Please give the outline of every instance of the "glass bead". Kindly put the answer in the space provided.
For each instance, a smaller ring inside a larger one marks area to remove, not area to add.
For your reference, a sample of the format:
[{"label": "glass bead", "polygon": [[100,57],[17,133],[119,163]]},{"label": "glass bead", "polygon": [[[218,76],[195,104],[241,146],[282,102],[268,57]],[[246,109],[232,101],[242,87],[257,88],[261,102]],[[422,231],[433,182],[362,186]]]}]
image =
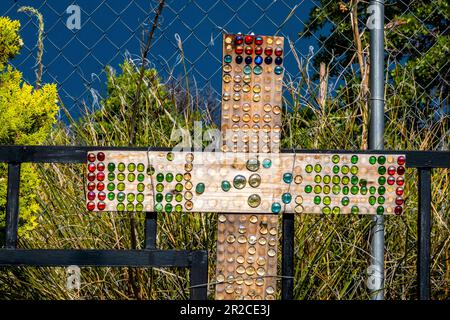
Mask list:
[{"label": "glass bead", "polygon": [[352,206],[351,211],[352,214],[358,214],[359,213],[359,209],[358,206]]},{"label": "glass bead", "polygon": [[263,72],[263,70],[261,66],[257,65],[258,66],[255,66],[253,70],[254,74],[259,75]]},{"label": "glass bead", "polygon": [[166,176],[166,181],[168,182],[172,182],[174,178],[173,174],[171,173],[167,173]]},{"label": "glass bead", "polygon": [[271,207],[271,211],[274,213],[279,213],[281,210],[281,206],[278,202],[274,202],[276,203],[273,203]]},{"label": "glass bead", "polygon": [[261,178],[259,174],[251,174],[248,180],[250,186],[254,188],[258,187],[259,186],[261,182]]},{"label": "glass bead", "polygon": [[282,64],[283,60],[281,57],[276,57],[275,60],[275,64],[279,66],[280,65]]},{"label": "glass bead", "polygon": [[384,156],[379,156],[377,162],[379,162],[377,163],[381,165],[385,164],[386,160],[386,157]]},{"label": "glass bead", "polygon": [[343,197],[341,201],[341,203],[344,207],[345,206],[349,205],[349,201],[350,202],[348,197]]},{"label": "glass bead", "polygon": [[254,172],[258,170],[260,167],[260,161],[257,159],[254,158],[247,160],[246,164],[246,168],[250,171]]},{"label": "glass bead", "polygon": [[227,181],[222,181],[221,186],[222,190],[226,192],[228,192],[230,190],[231,186],[231,184]]},{"label": "glass bead", "polygon": [[309,164],[305,167],[305,171],[308,173],[311,173],[313,170],[313,166]]},{"label": "glass bead", "polygon": [[121,212],[125,210],[125,205],[123,203],[119,203],[116,208],[117,210],[117,211]]},{"label": "glass bead", "polygon": [[275,74],[279,75],[283,72],[283,68],[279,66],[276,66],[274,70]]},{"label": "glass bead", "polygon": [[255,64],[260,65],[262,64],[263,60],[264,59],[260,56],[256,56],[254,60]]},{"label": "glass bead", "polygon": [[351,159],[351,163],[354,164],[356,164],[358,161],[358,156],[356,155],[352,155]]},{"label": "glass bead", "polygon": [[253,61],[252,57],[251,56],[247,56],[246,58],[245,56],[245,64],[250,65]]},{"label": "glass bead", "polygon": [[320,185],[316,185],[314,188],[314,192],[317,194],[321,192],[322,191],[322,187]]},{"label": "glass bead", "polygon": [[261,202],[261,200],[260,196],[256,194],[253,194],[248,197],[248,201],[247,201],[249,206],[253,208],[255,208],[259,206]]},{"label": "glass bead", "polygon": [[282,196],[282,201],[284,204],[288,204],[290,203],[292,199],[292,195],[289,193],[284,193]]},{"label": "glass bead", "polygon": [[378,206],[376,211],[377,215],[382,215],[384,212],[384,207],[382,206]]},{"label": "glass bead", "polygon": [[292,181],[293,177],[291,173],[287,173],[283,174],[283,181],[286,183],[290,184]]},{"label": "glass bead", "polygon": [[332,162],[336,164],[339,162],[340,158],[340,156],[338,155],[333,155],[332,158]]},{"label": "glass bead", "polygon": [[235,59],[235,61],[237,64],[241,64],[243,61],[243,57],[241,55],[237,55]]},{"label": "glass bead", "polygon": [[198,183],[196,186],[195,190],[197,194],[202,194],[205,190],[205,184],[203,183]]},{"label": "glass bead", "polygon": [[315,203],[313,204],[319,205],[321,202],[321,197],[319,196],[315,196],[313,202]]},{"label": "glass bead", "polygon": [[267,57],[266,56],[264,60],[265,64],[271,65],[269,64],[271,64],[273,60],[272,57],[268,56]]},{"label": "glass bead", "polygon": [[330,214],[331,212],[331,210],[329,206],[325,206],[322,210],[322,213],[326,215]]},{"label": "glass bead", "polygon": [[171,213],[173,209],[173,208],[172,204],[168,203],[165,205],[165,212],[167,213]]},{"label": "glass bead", "polygon": [[373,165],[377,162],[377,158],[374,156],[370,156],[369,159],[369,163]]},{"label": "glass bead", "polygon": [[305,188],[305,192],[307,193],[311,193],[312,191],[312,186],[310,185],[306,185]]},{"label": "glass bead", "polygon": [[246,183],[246,178],[242,175],[236,175],[233,180],[233,186],[237,189],[243,189],[245,187]]}]

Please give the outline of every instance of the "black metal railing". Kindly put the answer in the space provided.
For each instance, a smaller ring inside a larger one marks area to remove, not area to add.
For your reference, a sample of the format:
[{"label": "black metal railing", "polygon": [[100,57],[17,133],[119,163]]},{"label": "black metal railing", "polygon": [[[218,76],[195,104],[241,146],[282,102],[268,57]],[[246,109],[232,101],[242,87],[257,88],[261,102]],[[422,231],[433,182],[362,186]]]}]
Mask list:
[{"label": "black metal railing", "polygon": [[[170,149],[162,148],[92,147],[52,146],[0,146],[0,162],[8,163],[8,179],[5,235],[5,248],[0,250],[0,266],[65,266],[69,265],[88,266],[111,266],[160,267],[177,267],[190,268],[190,287],[191,299],[206,299],[208,283],[208,258],[207,251],[201,250],[194,251],[184,250],[158,250],[156,246],[157,216],[155,212],[147,212],[145,224],[145,250],[70,250],[36,249],[30,250],[17,248],[17,235],[19,215],[19,200],[20,168],[22,163],[85,163],[88,150],[131,150],[138,151],[159,150],[166,151]],[[419,181],[418,188],[419,196],[417,272],[418,298],[422,300],[430,299],[431,224],[431,172],[433,168],[450,168],[450,152],[430,151],[395,151],[383,150],[383,154],[401,153],[405,154],[408,168],[417,168]],[[294,284],[294,215],[283,215],[282,237],[282,299],[292,299]],[[380,151],[318,150],[284,150],[281,152],[310,153],[379,153]]]}]

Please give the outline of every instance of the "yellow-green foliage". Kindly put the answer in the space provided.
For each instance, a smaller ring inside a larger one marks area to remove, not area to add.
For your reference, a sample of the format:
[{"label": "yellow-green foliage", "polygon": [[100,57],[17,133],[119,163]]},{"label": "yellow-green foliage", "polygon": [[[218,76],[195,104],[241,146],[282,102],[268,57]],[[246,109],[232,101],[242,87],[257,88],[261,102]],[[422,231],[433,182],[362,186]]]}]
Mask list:
[{"label": "yellow-green foliage", "polygon": [[[21,40],[17,33],[20,25],[17,21],[12,21],[7,18],[0,18],[0,124],[0,144],[11,144],[34,145],[43,143],[48,135],[55,121],[55,116],[58,109],[57,102],[57,90],[55,84],[46,84],[40,89],[36,89],[22,80],[22,73],[4,64],[19,51]],[[39,207],[36,195],[37,188],[40,183],[38,176],[31,165],[24,164],[21,170],[19,235],[26,236],[27,231],[31,230],[37,225],[35,216],[38,211]],[[0,164],[0,231],[4,226],[6,199],[7,168],[6,164]]]}]

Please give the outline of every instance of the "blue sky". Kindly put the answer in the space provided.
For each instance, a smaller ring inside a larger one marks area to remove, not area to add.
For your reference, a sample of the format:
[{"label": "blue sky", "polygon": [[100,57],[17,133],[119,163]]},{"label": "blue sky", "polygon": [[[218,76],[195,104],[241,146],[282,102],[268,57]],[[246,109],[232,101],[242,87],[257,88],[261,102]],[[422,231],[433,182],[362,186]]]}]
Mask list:
[{"label": "blue sky", "polygon": [[[139,44],[143,27],[148,27],[154,16],[153,9],[157,4],[155,0],[136,0],[132,1],[118,0],[80,0],[76,1],[56,0],[1,0],[0,5],[0,13],[22,22],[21,34],[25,45],[20,55],[13,60],[13,64],[24,73],[25,79],[31,83],[35,81],[35,63],[37,31],[36,19],[16,10],[21,6],[33,6],[43,14],[45,25],[44,56],[43,60],[44,66],[43,82],[58,82],[60,95],[67,107],[76,118],[84,101],[89,108],[95,108],[92,97],[92,89],[102,97],[105,92],[105,65],[110,65],[115,68],[127,57],[139,59]],[[160,73],[163,78],[167,79],[170,68],[175,77],[184,73],[181,64],[177,64],[180,52],[177,45],[176,34],[181,38],[187,63],[189,77],[201,87],[210,84],[216,91],[220,91],[221,77],[221,35],[223,31],[232,33],[253,31],[258,34],[277,34],[282,35],[296,42],[296,47],[303,55],[307,54],[310,46],[317,46],[313,39],[298,39],[297,32],[301,31],[310,9],[313,5],[312,1],[274,0],[257,0],[253,1],[237,0],[168,0],[163,12],[161,22],[151,49],[151,63]],[[65,25],[70,15],[65,11],[70,4],[78,5],[81,10],[81,30],[71,30]],[[298,69],[291,53],[286,51],[285,66],[288,72],[296,76]],[[296,8],[293,17],[283,24],[292,8]]]}]

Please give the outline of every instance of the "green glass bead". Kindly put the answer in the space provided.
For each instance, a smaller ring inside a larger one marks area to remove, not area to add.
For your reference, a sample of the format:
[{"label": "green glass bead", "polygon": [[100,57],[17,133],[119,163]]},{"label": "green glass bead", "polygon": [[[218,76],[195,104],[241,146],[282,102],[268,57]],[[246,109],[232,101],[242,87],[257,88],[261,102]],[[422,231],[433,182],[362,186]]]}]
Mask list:
[{"label": "green glass bead", "polygon": [[251,73],[252,69],[249,65],[246,65],[243,69],[243,73],[247,75],[249,75]]},{"label": "green glass bead", "polygon": [[107,176],[109,181],[113,181],[115,178],[115,174],[111,172],[107,174],[109,175]]},{"label": "green glass bead", "polygon": [[307,193],[311,193],[312,191],[312,186],[310,185],[306,185],[305,188],[305,192]]},{"label": "green glass bead", "polygon": [[311,173],[313,170],[313,166],[309,164],[305,167],[305,171],[308,173]]},{"label": "green glass bead", "polygon": [[166,202],[171,202],[173,199],[173,194],[169,192],[169,193],[166,194],[165,197]]},{"label": "green glass bead", "polygon": [[155,172],[155,170],[153,166],[151,165],[147,168],[146,173],[147,171],[147,175],[153,175]]},{"label": "green glass bead", "polygon": [[117,206],[117,211],[121,212],[125,210],[125,205],[123,203],[119,203]]},{"label": "green glass bead", "polygon": [[237,189],[243,189],[245,187],[246,183],[246,178],[242,175],[236,175],[233,180],[233,186]]},{"label": "green glass bead", "polygon": [[316,175],[314,178],[314,182],[316,183],[320,183],[322,181],[322,177],[320,175]]},{"label": "green glass bead", "polygon": [[163,210],[163,205],[161,203],[157,203],[155,206],[155,212],[162,212]]},{"label": "green glass bead", "polygon": [[282,202],[285,204],[289,204],[291,202],[292,198],[291,194],[289,193],[284,193],[282,196]]},{"label": "green glass bead", "polygon": [[353,155],[351,158],[351,162],[352,164],[356,164],[358,161],[358,156],[357,155]]},{"label": "green glass bead", "polygon": [[376,211],[377,213],[377,215],[383,215],[384,211],[384,207],[382,206],[378,206]]},{"label": "green glass bead", "polygon": [[263,162],[263,167],[266,168],[270,168],[272,163],[273,162],[269,159],[264,159]]},{"label": "green glass bead", "polygon": [[172,182],[174,178],[173,174],[171,173],[167,173],[166,176],[166,181],[168,182]]},{"label": "green glass bead", "polygon": [[164,185],[160,183],[159,182],[156,186],[156,191],[158,192],[162,192],[164,189]]},{"label": "green glass bead", "polygon": [[358,177],[356,176],[352,176],[351,179],[351,184],[353,185],[357,185],[359,181]]},{"label": "green glass bead", "polygon": [[336,164],[338,163],[340,159],[339,155],[333,155],[332,158],[332,162]]},{"label": "green glass bead", "polygon": [[205,190],[205,184],[203,183],[198,183],[196,186],[195,190],[197,194],[202,194]]},{"label": "green glass bead", "polygon": [[144,194],[142,193],[138,193],[136,197],[136,200],[141,203],[144,201]]},{"label": "green glass bead", "polygon": [[331,212],[331,210],[329,206],[326,206],[322,209],[322,213],[326,215],[329,215]]},{"label": "green glass bead", "polygon": [[381,205],[385,203],[385,198],[383,196],[379,196],[377,200],[378,204],[382,204]]},{"label": "green glass bead", "polygon": [[180,213],[182,212],[182,205],[181,204],[177,204],[175,207],[175,212]]},{"label": "green glass bead", "polygon": [[322,169],[322,166],[320,164],[316,164],[314,167],[314,171],[317,173],[320,173]]},{"label": "green glass bead", "polygon": [[136,165],[133,163],[129,163],[127,167],[128,171],[130,172],[134,172],[136,168]]},{"label": "green glass bead", "polygon": [[331,190],[330,186],[326,185],[324,186],[323,187],[323,193],[328,194],[329,194]]},{"label": "green glass bead", "polygon": [[342,180],[341,180],[344,185],[348,185],[350,181],[350,178],[347,176],[342,177]]},{"label": "green glass bead", "polygon": [[351,188],[351,192],[354,196],[355,195],[359,192],[359,187],[357,186],[352,186]]},{"label": "green glass bead", "polygon": [[[283,72],[283,68],[280,66],[276,66],[274,69],[275,74],[279,75]],[[261,68],[261,70],[263,69],[259,66],[257,66],[256,68],[255,66],[255,70],[257,67]],[[256,74],[256,71],[255,72]]]},{"label": "green glass bead", "polygon": [[177,182],[181,182],[183,179],[183,175],[181,173],[177,173],[179,174],[176,174],[175,179]]},{"label": "green glass bead", "polygon": [[320,185],[316,185],[314,188],[314,193],[318,194],[319,193],[322,191],[322,187]]},{"label": "green glass bead", "polygon": [[352,206],[351,211],[352,214],[358,214],[359,213],[359,209],[358,206]]},{"label": "green glass bead", "polygon": [[177,202],[181,202],[183,199],[183,195],[179,193],[180,194],[176,194],[175,199]]},{"label": "green glass bead", "polygon": [[179,183],[177,183],[175,187],[175,189],[177,192],[181,192],[183,189],[183,184]]},{"label": "green glass bead", "polygon": [[356,175],[358,173],[359,169],[357,166],[352,166],[350,169],[351,174]]},{"label": "green glass bead", "polygon": [[290,184],[292,182],[293,176],[291,173],[284,173],[283,176],[283,181],[288,184]]},{"label": "green glass bead", "polygon": [[129,202],[133,202],[135,199],[135,194],[133,193],[128,193],[127,196],[127,201]]},{"label": "green glass bead", "polygon": [[376,188],[373,186],[372,185],[369,189],[369,193],[373,195],[374,194],[376,193]]},{"label": "green glass bead", "polygon": [[143,182],[145,179],[145,178],[144,174],[141,173],[137,175],[137,179],[139,182]]},{"label": "green glass bead", "polygon": [[384,176],[380,176],[378,179],[378,184],[383,185],[386,183],[386,178]]},{"label": "green glass bead", "polygon": [[166,157],[168,161],[173,161],[174,159],[174,153],[170,152],[168,152]]},{"label": "green glass bead", "polygon": [[111,182],[112,183],[108,183],[107,188],[109,191],[114,191],[115,189],[115,184]]},{"label": "green glass bead", "polygon": [[339,185],[333,185],[332,190],[333,194],[337,195],[338,194],[339,194],[341,189]]},{"label": "green glass bead", "polygon": [[384,195],[386,190],[386,188],[382,186],[381,185],[378,189],[378,194],[380,195]]},{"label": "green glass bead", "polygon": [[137,190],[140,192],[143,192],[145,189],[145,185],[143,183],[139,183],[137,186]]},{"label": "green glass bead", "polygon": [[386,172],[386,167],[382,166],[381,165],[378,169],[378,173],[381,175],[384,175]]},{"label": "green glass bead", "polygon": [[135,181],[136,176],[135,175],[134,173],[129,173],[128,176],[128,181],[131,182]]},{"label": "green glass bead", "polygon": [[156,176],[157,183],[158,182],[163,182],[164,180],[164,174],[160,173],[159,172]]},{"label": "green glass bead", "polygon": [[331,203],[331,198],[329,196],[325,196],[323,199],[323,203],[326,205],[330,205]]},{"label": "green glass bead", "polygon": [[165,212],[167,213],[171,213],[173,209],[173,208],[172,204],[168,203],[165,205]]},{"label": "green glass bead", "polygon": [[376,201],[376,197],[374,196],[370,196],[369,199],[369,204],[371,205],[375,205]]},{"label": "green glass bead", "polygon": [[249,206],[253,208],[255,208],[259,206],[261,202],[261,200],[260,196],[256,194],[253,194],[249,196],[247,201]]},{"label": "green glass bead", "polygon": [[117,175],[117,179],[120,181],[124,181],[126,176],[125,175],[124,173],[120,173]]},{"label": "green glass bead", "polygon": [[225,63],[231,63],[232,61],[232,56],[230,55],[225,55],[224,60]]},{"label": "green glass bead", "polygon": [[115,193],[113,192],[109,192],[108,195],[108,200],[113,201],[115,197]]},{"label": "green glass bead", "polygon": [[124,163],[123,164],[122,162],[118,164],[118,170],[121,172],[125,171],[126,167]]},{"label": "green glass bead", "polygon": [[142,203],[138,203],[136,206],[136,211],[138,212],[142,212],[144,209],[144,207]]},{"label": "green glass bead", "polygon": [[134,207],[135,208],[133,203],[128,203],[126,207],[127,211],[130,212],[134,211]]},{"label": "green glass bead", "polygon": [[348,197],[343,197],[341,201],[341,203],[344,207],[345,206],[349,205],[349,201],[350,202]]},{"label": "green glass bead", "polygon": [[137,166],[137,171],[140,172],[144,172],[145,168],[145,165],[143,163],[139,163]]},{"label": "green glass bead", "polygon": [[113,163],[109,163],[107,167],[109,169],[107,170],[111,172],[115,170],[115,164]]},{"label": "green glass bead", "polygon": [[346,165],[345,165],[341,167],[341,172],[344,174],[348,174],[349,172],[349,167]]},{"label": "green glass bead", "polygon": [[159,193],[157,193],[155,198],[156,200],[156,202],[162,202],[164,198],[163,194]]},{"label": "green glass bead", "polygon": [[248,159],[246,163],[246,167],[249,171],[253,172],[257,171],[260,167],[260,161],[257,159]]},{"label": "green glass bead", "polygon": [[361,186],[366,186],[367,184],[367,180],[363,179],[360,179],[359,184]]},{"label": "green glass bead", "polygon": [[280,203],[276,202],[272,204],[271,209],[272,213],[279,213],[281,211],[281,207]]},{"label": "green glass bead", "polygon": [[251,187],[255,188],[259,186],[261,182],[261,178],[260,175],[255,173],[255,174],[250,175],[248,182]]},{"label": "green glass bead", "polygon": [[227,181],[222,181],[221,186],[222,190],[226,192],[228,192],[230,190],[231,186],[231,184]]},{"label": "green glass bead", "polygon": [[373,165],[376,164],[377,160],[375,156],[370,156],[369,159],[369,163]]},{"label": "green glass bead", "polygon": [[123,202],[124,201],[126,196],[125,193],[121,192],[120,191],[117,195],[117,199],[119,202]]},{"label": "green glass bead", "polygon": [[340,208],[337,206],[335,206],[334,208],[333,206],[332,213],[336,215],[340,213]]},{"label": "green glass bead", "polygon": [[124,191],[125,189],[125,184],[121,182],[122,183],[118,183],[117,185],[117,189],[120,191]]},{"label": "green glass bead", "polygon": [[325,175],[323,178],[323,182],[326,184],[329,184],[331,181],[331,177],[329,175]]},{"label": "green glass bead", "polygon": [[350,190],[348,186],[344,186],[342,189],[342,191],[344,195],[348,195]]},{"label": "green glass bead", "polygon": [[366,195],[368,191],[367,187],[366,186],[362,186],[361,188],[360,186],[360,191],[362,195]]},{"label": "green glass bead", "polygon": [[336,175],[334,176],[333,176],[332,180],[333,184],[339,184],[340,182],[340,177]]},{"label": "green glass bead", "polygon": [[313,201],[314,201],[315,204],[318,205],[321,203],[321,197],[319,196],[315,196]]},{"label": "green glass bead", "polygon": [[336,166],[333,166],[332,170],[334,174],[338,174],[340,171],[340,167],[338,165],[334,165]]},{"label": "green glass bead", "polygon": [[379,156],[378,159],[378,164],[382,165],[385,164],[386,160],[385,156]]}]

